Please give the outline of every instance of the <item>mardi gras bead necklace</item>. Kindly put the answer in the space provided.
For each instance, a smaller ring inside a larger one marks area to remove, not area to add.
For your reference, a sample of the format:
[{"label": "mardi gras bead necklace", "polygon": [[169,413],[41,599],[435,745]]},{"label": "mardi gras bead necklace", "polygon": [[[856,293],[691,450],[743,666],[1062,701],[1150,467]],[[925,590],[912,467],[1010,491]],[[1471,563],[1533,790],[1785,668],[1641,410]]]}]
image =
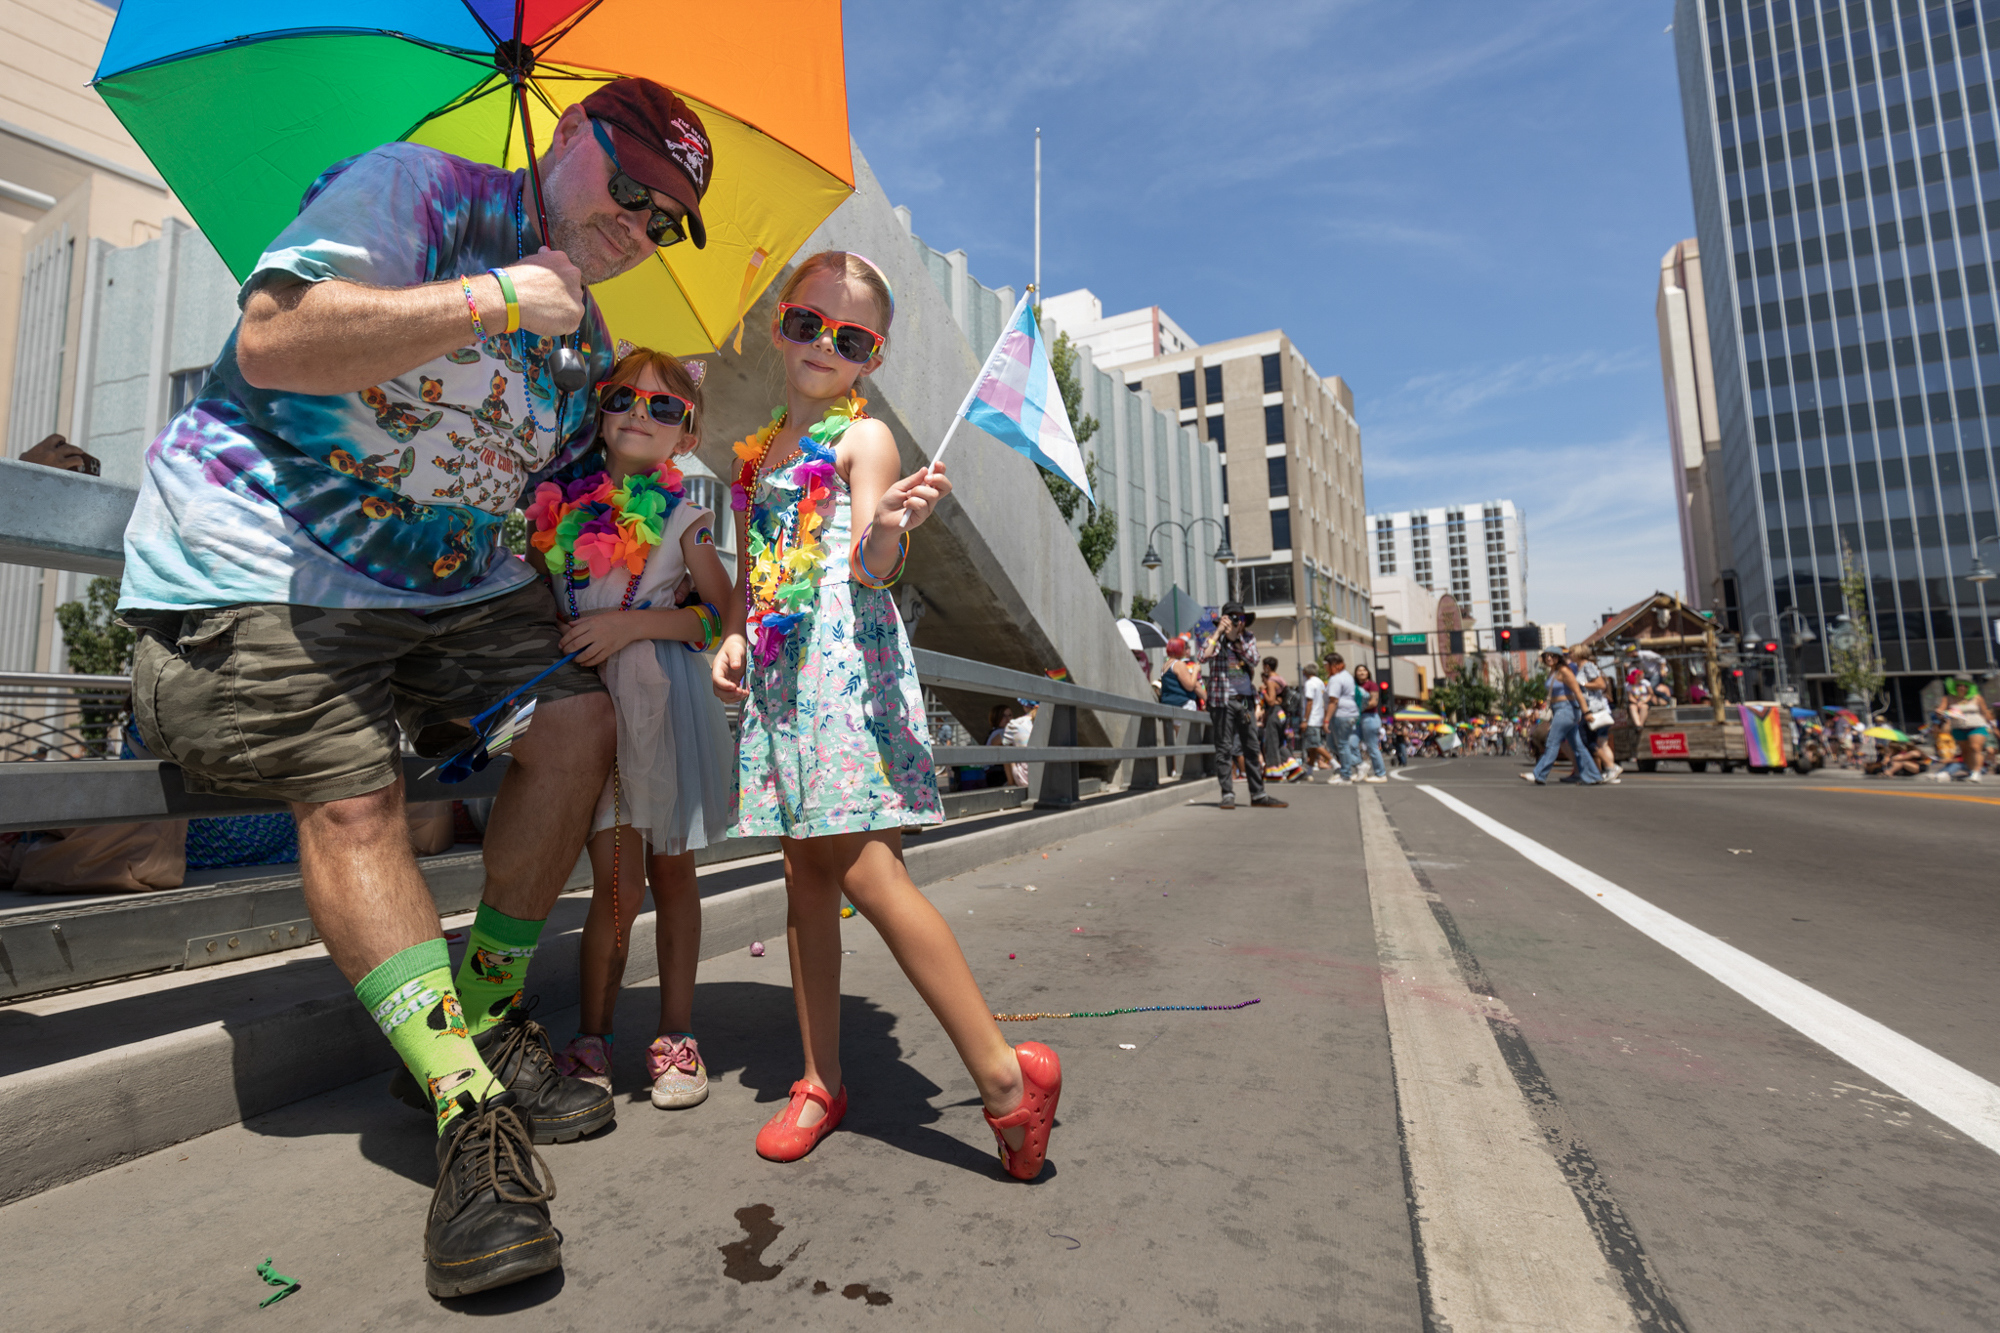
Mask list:
[{"label": "mardi gras bead necklace", "polygon": [[757,664],[770,667],[799,622],[810,612],[827,555],[821,532],[830,511],[821,509],[830,500],[835,468],[834,446],[855,421],[865,419],[866,400],[852,394],[835,404],[797,441],[801,460],[792,473],[799,495],[789,509],[776,499],[752,505],[769,451],[788,417],[786,409],[774,409],[770,423],[733,447],[743,462],[731,491],[732,509],[746,513],[748,567],[745,582],[746,628]]},{"label": "mardi gras bead necklace", "polygon": [[630,610],[651,551],[661,543],[667,519],[685,496],[683,476],[669,461],[662,461],[653,472],[632,474],[614,488],[607,470],[577,479],[564,487],[552,482],[542,482],[526,515],[534,529],[529,542],[545,554],[560,552],[569,613],[572,620],[580,614],[575,591],[622,564],[631,574],[619,609]]}]

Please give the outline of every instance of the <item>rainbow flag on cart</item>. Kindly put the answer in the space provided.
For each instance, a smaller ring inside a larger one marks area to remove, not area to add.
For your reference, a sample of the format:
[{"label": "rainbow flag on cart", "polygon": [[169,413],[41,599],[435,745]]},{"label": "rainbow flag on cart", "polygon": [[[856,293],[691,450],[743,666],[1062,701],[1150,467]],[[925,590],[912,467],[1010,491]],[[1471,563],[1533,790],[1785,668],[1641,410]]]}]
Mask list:
[{"label": "rainbow flag on cart", "polygon": [[1033,292],[1024,294],[960,409],[960,416],[1046,469],[1058,473],[1081,490],[1095,504],[1085,466],[1034,309],[1029,305]]},{"label": "rainbow flag on cart", "polygon": [[1738,706],[1747,750],[1747,763],[1754,767],[1784,767],[1787,763],[1784,730],[1785,709],[1775,704],[1742,703]]}]

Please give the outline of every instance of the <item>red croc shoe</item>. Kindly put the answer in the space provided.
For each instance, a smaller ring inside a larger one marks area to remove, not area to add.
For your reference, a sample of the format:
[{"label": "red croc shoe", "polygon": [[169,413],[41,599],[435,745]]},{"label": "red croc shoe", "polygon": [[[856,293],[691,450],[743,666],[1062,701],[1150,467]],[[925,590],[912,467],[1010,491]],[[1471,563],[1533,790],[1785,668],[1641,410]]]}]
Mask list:
[{"label": "red croc shoe", "polygon": [[[1050,1132],[1054,1121],[1062,1082],[1061,1064],[1055,1053],[1042,1043],[1030,1041],[1015,1048],[1025,1081],[1021,1105],[1007,1116],[998,1118],[986,1112],[985,1119],[998,1138],[1002,1164],[1009,1175],[1022,1180],[1033,1180],[1041,1173],[1046,1157]],[[1022,1148],[1011,1150],[1002,1131],[1017,1126],[1026,1126]]]},{"label": "red croc shoe", "polygon": [[[830,1099],[823,1089],[805,1080],[800,1080],[791,1085],[789,1102],[757,1134],[755,1146],[759,1155],[771,1161],[792,1162],[802,1158],[839,1125],[847,1108],[847,1095],[843,1086],[838,1095]],[[823,1118],[811,1127],[801,1127],[797,1122],[808,1100],[819,1103],[825,1110]]]}]

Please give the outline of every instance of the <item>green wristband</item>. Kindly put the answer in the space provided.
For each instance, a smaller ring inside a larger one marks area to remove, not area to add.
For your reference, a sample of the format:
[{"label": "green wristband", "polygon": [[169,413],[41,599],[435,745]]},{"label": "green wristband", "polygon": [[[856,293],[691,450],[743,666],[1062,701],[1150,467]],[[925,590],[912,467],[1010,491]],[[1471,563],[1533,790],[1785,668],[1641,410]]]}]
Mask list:
[{"label": "green wristband", "polygon": [[520,326],[520,311],[517,293],[509,275],[503,269],[496,267],[487,271],[496,278],[502,291],[507,313],[506,332],[510,334],[518,330]]}]

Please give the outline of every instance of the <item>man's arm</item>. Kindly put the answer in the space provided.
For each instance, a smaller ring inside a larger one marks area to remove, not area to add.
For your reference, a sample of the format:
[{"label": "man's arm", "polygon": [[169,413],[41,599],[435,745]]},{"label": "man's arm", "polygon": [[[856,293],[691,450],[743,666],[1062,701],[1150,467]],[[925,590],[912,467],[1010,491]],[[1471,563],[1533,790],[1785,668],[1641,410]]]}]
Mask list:
[{"label": "man's arm", "polygon": [[[237,343],[237,367],[247,383],[264,390],[319,395],[355,392],[406,373],[473,341],[470,314],[458,279],[405,288],[384,288],[333,279],[316,282],[280,279],[260,285],[245,302]],[[505,269],[516,288],[522,327],[533,333],[559,335],[575,331],[583,316],[580,273],[562,252],[545,249]],[[506,330],[506,303],[497,279],[486,273],[471,280],[483,327],[491,334]]]}]

